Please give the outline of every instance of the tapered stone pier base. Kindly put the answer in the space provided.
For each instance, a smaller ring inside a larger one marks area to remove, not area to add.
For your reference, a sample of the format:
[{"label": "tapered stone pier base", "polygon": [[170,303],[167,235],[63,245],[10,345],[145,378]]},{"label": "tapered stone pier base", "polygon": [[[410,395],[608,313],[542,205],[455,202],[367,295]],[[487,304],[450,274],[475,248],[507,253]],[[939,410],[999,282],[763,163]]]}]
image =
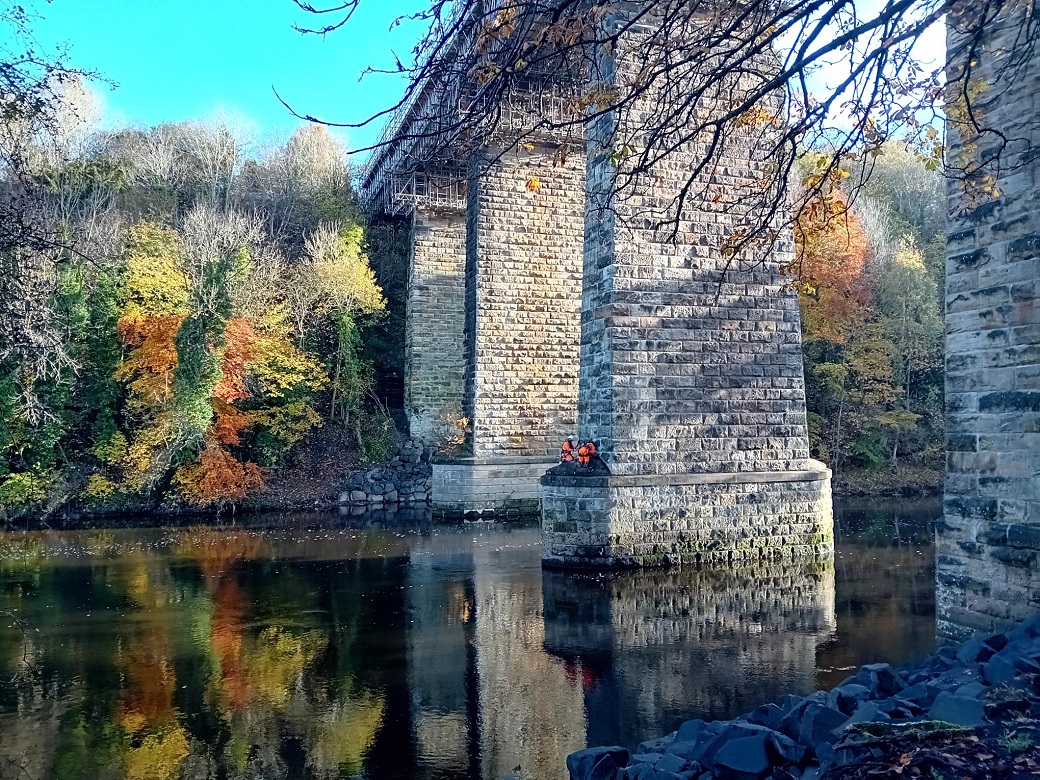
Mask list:
[{"label": "tapered stone pier base", "polygon": [[432,469],[431,502],[434,517],[446,519],[490,519],[494,517],[527,516],[536,517],[540,514],[541,500],[540,478],[559,461],[555,458],[514,456],[491,459],[461,458],[435,462]]},{"label": "tapered stone pier base", "polygon": [[543,565],[551,567],[618,568],[713,564],[762,559],[786,559],[811,556],[823,557],[833,555],[833,517],[829,468],[812,460],[805,471],[625,476],[566,476],[547,474],[542,479],[542,527]]}]

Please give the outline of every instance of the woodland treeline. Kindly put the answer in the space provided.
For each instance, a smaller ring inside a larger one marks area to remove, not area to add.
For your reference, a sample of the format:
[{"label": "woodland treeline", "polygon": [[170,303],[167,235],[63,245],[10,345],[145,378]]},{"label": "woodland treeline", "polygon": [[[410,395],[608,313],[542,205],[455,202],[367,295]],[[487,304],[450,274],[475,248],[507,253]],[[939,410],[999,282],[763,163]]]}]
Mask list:
[{"label": "woodland treeline", "polygon": [[9,197],[17,197],[25,218],[36,221],[31,239],[5,248],[5,323],[0,354],[0,511],[9,514],[75,503],[91,508],[146,508],[163,501],[177,505],[218,506],[235,503],[263,489],[266,476],[285,462],[286,454],[317,426],[332,424],[345,428],[364,459],[386,458],[392,444],[392,422],[373,394],[373,364],[364,354],[361,331],[385,316],[386,301],[369,263],[363,226],[354,201],[344,147],[323,127],[303,127],[283,143],[250,152],[225,124],[191,122],[103,132],[92,124],[90,93],[74,80],[64,83],[42,122],[6,122]]},{"label": "woodland treeline", "polygon": [[[794,232],[802,254],[794,269],[801,300],[805,375],[812,453],[834,469],[838,486],[856,489],[920,488],[939,490],[943,465],[944,331],[941,302],[944,291],[946,186],[931,157],[922,156],[898,142],[890,142],[861,161],[870,175],[866,183],[853,188],[847,182],[860,181],[864,168],[825,174],[834,179],[797,219]],[[813,164],[810,156],[803,176],[815,187]]]}]

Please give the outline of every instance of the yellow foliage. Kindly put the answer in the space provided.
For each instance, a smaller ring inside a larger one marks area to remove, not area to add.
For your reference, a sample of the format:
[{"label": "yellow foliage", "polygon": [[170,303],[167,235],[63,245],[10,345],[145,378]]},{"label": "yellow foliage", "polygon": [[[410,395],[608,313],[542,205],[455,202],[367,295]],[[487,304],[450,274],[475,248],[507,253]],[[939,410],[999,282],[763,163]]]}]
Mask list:
[{"label": "yellow foliage", "polygon": [[123,462],[124,470],[124,484],[131,490],[141,490],[148,481],[149,470],[153,467],[156,451],[169,445],[173,440],[172,414],[167,411],[158,415],[151,424],[139,429],[129,446]]},{"label": "yellow foliage", "polygon": [[115,485],[109,479],[102,475],[98,474],[93,474],[89,478],[83,491],[83,495],[92,499],[103,499],[111,497],[117,490]]},{"label": "yellow foliage", "polygon": [[329,381],[323,365],[297,347],[291,340],[285,318],[287,313],[284,307],[277,308],[255,325],[258,335],[253,347],[252,357],[247,367],[259,388],[259,395],[270,398],[282,398],[291,393],[301,391],[315,392],[324,388]]},{"label": "yellow foliage", "polygon": [[184,729],[178,725],[173,725],[166,730],[146,736],[139,746],[131,748],[127,754],[126,773],[127,780],[172,780],[176,777],[180,764],[188,756],[190,747]]},{"label": "yellow foliage", "polygon": [[383,697],[366,693],[349,699],[335,708],[333,722],[323,726],[313,751],[317,756],[329,759],[336,764],[341,774],[352,776],[360,775],[365,754],[382,724],[385,706]]},{"label": "yellow foliage", "polygon": [[739,127],[757,128],[764,125],[777,125],[782,121],[780,117],[759,105],[755,105],[736,118],[735,125]]},{"label": "yellow foliage", "polygon": [[363,248],[363,231],[359,225],[339,230],[334,248],[328,247],[312,258],[311,272],[314,282],[335,309],[344,309],[353,314],[369,314],[384,310],[386,303]]},{"label": "yellow foliage", "polygon": [[277,626],[270,626],[260,634],[246,660],[247,676],[252,682],[256,695],[279,709],[289,703],[291,689],[307,668],[314,664],[327,645],[327,638],[315,631],[297,635]]},{"label": "yellow foliage", "polygon": [[126,296],[125,315],[131,317],[147,315],[184,315],[188,313],[189,293],[186,278],[181,268],[179,238],[173,230],[153,223],[143,222],[132,227],[129,231],[126,252],[126,273],[125,288]]},{"label": "yellow foliage", "polygon": [[471,428],[470,419],[460,415],[451,409],[445,408],[441,412],[433,434],[437,449],[443,454],[450,455],[458,453],[466,444]]},{"label": "yellow foliage", "polygon": [[249,413],[253,423],[267,428],[274,437],[285,447],[290,447],[300,441],[310,429],[322,425],[322,418],[313,408],[307,399],[297,399],[286,404],[253,411]]},{"label": "yellow foliage", "polygon": [[116,431],[105,439],[96,443],[91,451],[98,459],[107,464],[114,464],[119,462],[124,459],[127,453],[128,442],[124,434],[120,431]]}]

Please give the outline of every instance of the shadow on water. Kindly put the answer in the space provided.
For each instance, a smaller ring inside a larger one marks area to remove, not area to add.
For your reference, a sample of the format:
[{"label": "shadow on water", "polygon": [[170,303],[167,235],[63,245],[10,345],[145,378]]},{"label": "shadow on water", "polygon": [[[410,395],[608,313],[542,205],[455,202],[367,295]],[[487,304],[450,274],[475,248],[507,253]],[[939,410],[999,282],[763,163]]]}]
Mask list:
[{"label": "shadow on water", "polygon": [[909,506],[840,507],[835,563],[772,565],[729,571],[642,572],[606,578],[541,571],[537,528],[526,526],[431,526],[428,518],[287,516],[213,527],[95,529],[0,533],[0,779],[129,778],[445,778],[562,778],[565,755],[588,744],[633,744],[675,728],[686,717],[731,717],[770,699],[831,685],[860,663],[924,655],[935,640],[931,527],[938,505]]}]

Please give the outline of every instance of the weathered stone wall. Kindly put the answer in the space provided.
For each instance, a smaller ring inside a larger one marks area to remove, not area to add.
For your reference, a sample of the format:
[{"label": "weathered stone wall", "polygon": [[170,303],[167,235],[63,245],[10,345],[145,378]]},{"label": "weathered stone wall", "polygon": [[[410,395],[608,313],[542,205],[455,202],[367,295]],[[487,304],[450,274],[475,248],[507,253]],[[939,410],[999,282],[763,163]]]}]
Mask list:
[{"label": "weathered stone wall", "polygon": [[704,472],[778,471],[805,469],[809,459],[798,298],[781,269],[793,260],[793,238],[788,230],[772,248],[723,258],[720,239],[748,227],[732,209],[741,192],[751,198],[773,162],[759,130],[733,131],[689,195],[674,224],[654,224],[665,217],[701,155],[704,146],[693,142],[668,154],[649,175],[639,177],[619,193],[612,192],[617,165],[614,156],[620,138],[640,148],[642,140],[624,127],[625,118],[605,115],[589,130],[588,187],[589,210],[585,226],[580,428],[582,437],[599,441],[614,474],[658,474]]},{"label": "weathered stone wall", "polygon": [[542,484],[543,559],[547,564],[564,566],[575,564],[597,567],[644,567],[682,565],[719,564],[752,559],[788,559],[801,556],[828,556],[833,550],[830,474],[826,469],[777,473],[701,474],[641,477],[582,477],[546,476]]},{"label": "weathered stone wall", "polygon": [[465,365],[464,340],[464,289],[466,225],[464,215],[447,212],[430,212],[416,210],[413,220],[407,296],[405,344],[405,407],[412,436],[428,441],[434,438],[443,414],[461,416]]},{"label": "weathered stone wall", "polygon": [[479,460],[508,456],[556,457],[561,439],[574,433],[576,421],[582,242],[584,206],[584,155],[575,154],[562,161],[550,150],[538,149],[503,152],[491,149],[473,162],[469,188],[466,295],[467,337],[466,410],[472,424],[472,454]]},{"label": "weathered stone wall", "polygon": [[[1040,608],[1040,308],[1036,306],[1040,272],[1040,60],[1034,52],[1012,76],[1000,73],[1019,50],[1023,4],[1016,14],[992,24],[982,49],[972,54],[976,97],[972,103],[983,125],[999,129],[1010,143],[988,167],[1000,196],[977,196],[959,180],[950,181],[946,297],[947,360],[946,365],[947,474],[943,520],[937,533],[937,604],[939,633],[959,638],[977,630],[994,631],[1020,620]],[[956,165],[994,158],[1003,140],[997,134],[958,135],[958,122],[951,123],[950,158]],[[960,39],[951,29],[948,41],[950,78],[956,78],[966,56]],[[955,119],[964,107],[954,102],[948,110]]]},{"label": "weathered stone wall", "polygon": [[556,462],[539,458],[503,457],[489,463],[481,463],[472,458],[460,458],[439,462],[433,467],[431,491],[435,511],[438,515],[463,518],[483,514],[537,516],[541,505],[541,489],[539,480]]}]

